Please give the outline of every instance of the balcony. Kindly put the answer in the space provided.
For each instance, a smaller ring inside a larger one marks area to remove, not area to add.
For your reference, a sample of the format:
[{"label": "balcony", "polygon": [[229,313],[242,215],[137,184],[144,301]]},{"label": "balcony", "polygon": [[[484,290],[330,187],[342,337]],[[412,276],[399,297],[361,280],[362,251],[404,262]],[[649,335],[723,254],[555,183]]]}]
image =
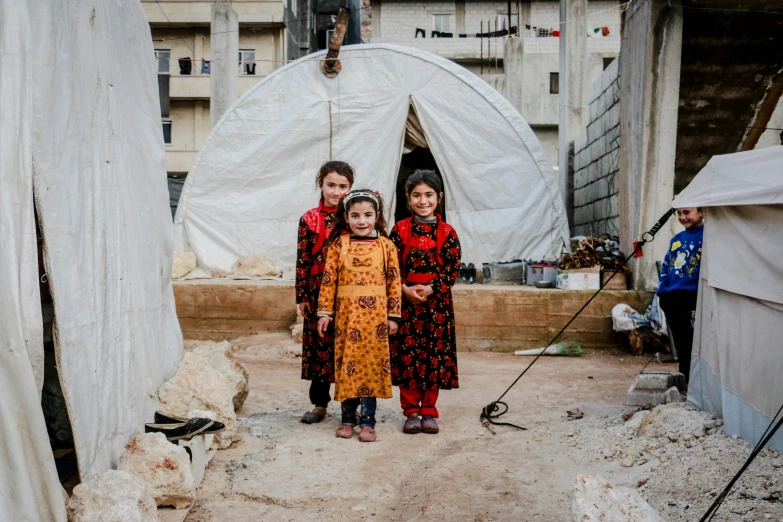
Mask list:
[{"label": "balcony", "polygon": [[[210,97],[210,75],[170,75],[170,93],[169,95],[171,99],[193,99],[208,100]],[[258,75],[241,75],[238,80],[238,94],[241,95],[250,88],[264,78],[264,76]]]},{"label": "balcony", "polygon": [[[142,0],[142,5],[150,25],[183,26],[209,26],[211,22],[211,6],[213,2],[207,1],[168,1]],[[283,25],[284,2],[280,0],[269,1],[233,2],[232,6],[237,13],[240,24],[266,24]]]},{"label": "balcony", "polygon": [[196,150],[172,150],[167,147],[166,154],[166,171],[173,173],[188,173],[192,167],[198,151]]}]

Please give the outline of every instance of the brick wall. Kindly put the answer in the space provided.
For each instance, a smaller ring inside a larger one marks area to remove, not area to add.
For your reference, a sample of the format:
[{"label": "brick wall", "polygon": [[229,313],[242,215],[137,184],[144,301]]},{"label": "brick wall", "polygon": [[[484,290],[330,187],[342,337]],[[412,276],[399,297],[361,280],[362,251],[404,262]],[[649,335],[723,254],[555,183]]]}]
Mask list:
[{"label": "brick wall", "polygon": [[620,109],[619,60],[615,60],[591,86],[589,98],[589,122],[585,132],[574,141],[574,218],[572,226],[572,235],[595,235],[606,233],[613,235],[619,234],[618,212],[619,169]]}]

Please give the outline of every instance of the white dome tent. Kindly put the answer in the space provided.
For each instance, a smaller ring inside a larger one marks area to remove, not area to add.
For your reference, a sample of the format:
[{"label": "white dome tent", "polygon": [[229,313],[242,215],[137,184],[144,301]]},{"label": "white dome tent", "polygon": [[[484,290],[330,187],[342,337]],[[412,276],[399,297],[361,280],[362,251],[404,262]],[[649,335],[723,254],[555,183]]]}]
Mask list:
[{"label": "white dome tent", "polygon": [[542,148],[528,124],[504,98],[481,79],[455,63],[424,51],[392,45],[345,46],[341,51],[342,72],[333,79],[323,75],[320,65],[325,53],[312,54],[279,69],[242,96],[215,125],[201,149],[187,179],[175,218],[176,249],[194,251],[204,267],[228,270],[244,254],[264,254],[279,268],[295,265],[297,221],[304,211],[316,205],[319,196],[313,182],[319,166],[329,158],[350,162],[357,174],[355,187],[378,190],[393,210],[398,201],[394,198],[409,110],[413,106],[445,184],[447,220],[456,228],[463,246],[463,260],[475,263],[556,256],[568,238],[567,221],[556,178]]}]

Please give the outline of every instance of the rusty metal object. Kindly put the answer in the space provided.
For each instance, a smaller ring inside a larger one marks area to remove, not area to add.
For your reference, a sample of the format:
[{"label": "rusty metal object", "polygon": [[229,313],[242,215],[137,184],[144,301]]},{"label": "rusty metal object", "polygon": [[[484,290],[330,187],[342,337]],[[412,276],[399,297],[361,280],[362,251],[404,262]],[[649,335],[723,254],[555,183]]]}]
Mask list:
[{"label": "rusty metal object", "polygon": [[349,10],[345,8],[341,8],[337,18],[332,36],[326,57],[322,63],[322,70],[323,74],[330,78],[334,78],[341,70],[341,64],[338,58],[340,49],[345,36],[350,16]]}]

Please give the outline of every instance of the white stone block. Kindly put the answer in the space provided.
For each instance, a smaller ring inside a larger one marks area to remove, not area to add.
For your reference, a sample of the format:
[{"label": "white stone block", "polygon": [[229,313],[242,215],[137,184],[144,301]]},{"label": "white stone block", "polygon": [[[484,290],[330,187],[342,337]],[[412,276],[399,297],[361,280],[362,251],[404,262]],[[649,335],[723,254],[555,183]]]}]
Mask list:
[{"label": "white stone block", "polygon": [[663,520],[657,513],[639,494],[636,490],[629,488],[615,487],[599,475],[580,475],[577,477],[571,516],[571,520],[575,522],[596,522],[600,521],[625,522],[663,522]]},{"label": "white stone block", "polygon": [[131,473],[113,470],[109,470],[85,481],[75,487],[67,506],[67,513],[69,522],[157,522],[158,518],[156,505],[153,497],[143,483]]},{"label": "white stone block", "polygon": [[145,433],[136,437],[129,442],[120,456],[118,470],[130,472],[145,484],[154,498],[157,506],[172,506],[176,509],[182,509],[191,506],[194,500],[196,486],[190,464],[190,459],[185,449],[176,445],[169,443],[163,433]]}]

